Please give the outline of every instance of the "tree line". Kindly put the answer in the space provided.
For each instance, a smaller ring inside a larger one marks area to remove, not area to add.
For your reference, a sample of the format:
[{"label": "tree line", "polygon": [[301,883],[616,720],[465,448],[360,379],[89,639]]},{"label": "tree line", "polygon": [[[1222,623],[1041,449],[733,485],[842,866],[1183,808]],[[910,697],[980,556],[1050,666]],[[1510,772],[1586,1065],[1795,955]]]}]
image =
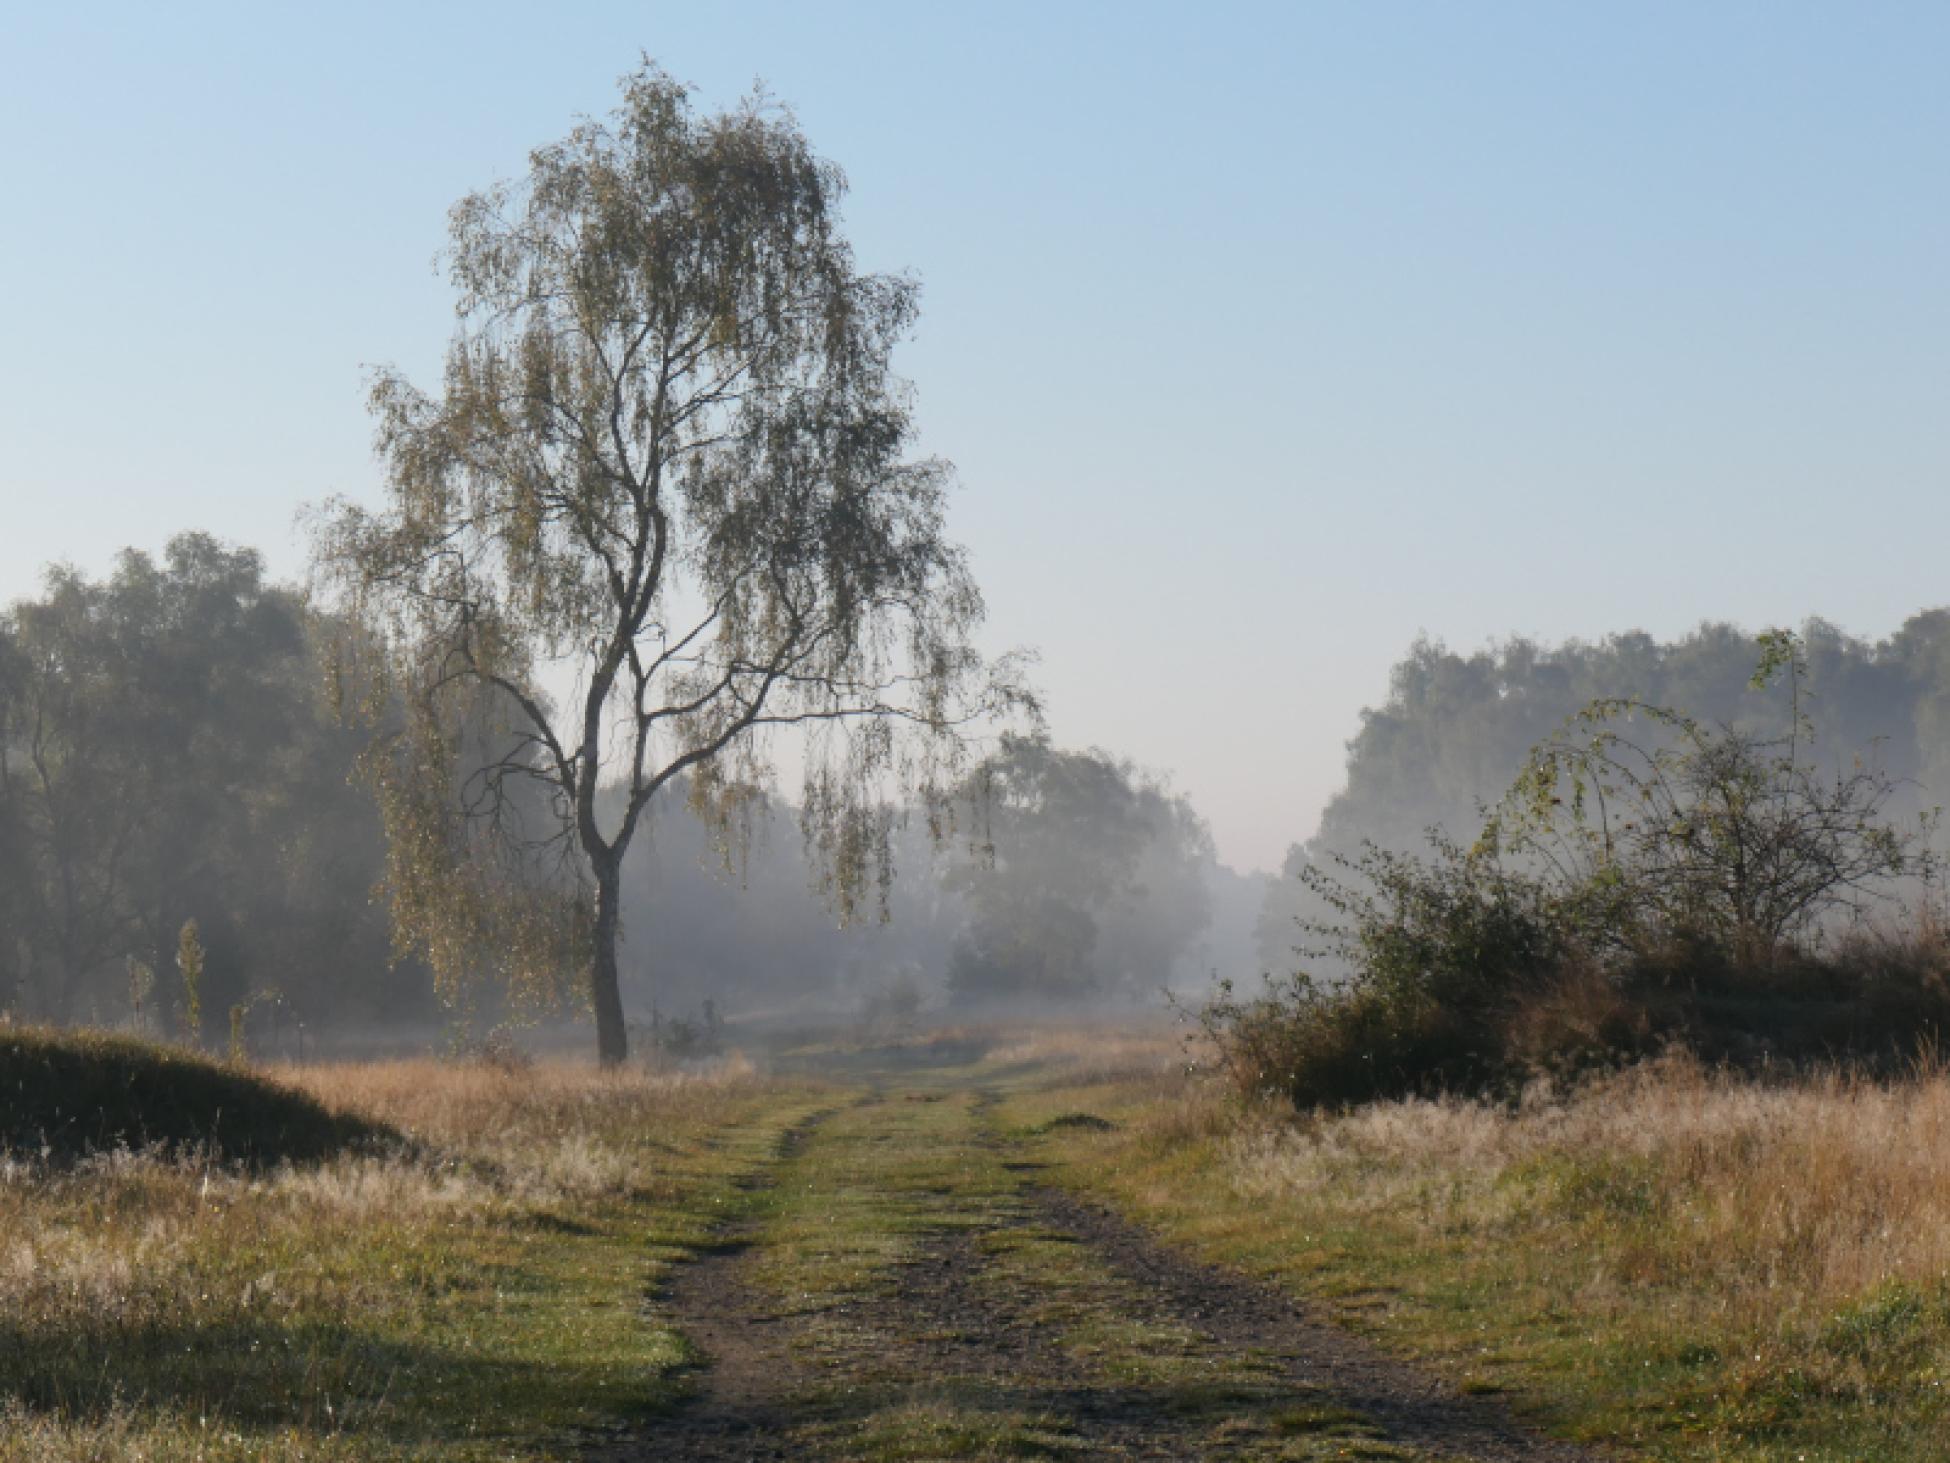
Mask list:
[{"label": "tree line", "polygon": [[[362,764],[372,729],[335,706],[329,646],[347,628],[296,587],[268,581],[258,553],[186,532],[157,557],[131,549],[99,580],[64,567],[0,616],[0,1009],[25,1018],[128,1025],[220,1043],[235,1010],[260,1044],[274,1030],[413,1032],[466,1017],[488,1023],[512,1014],[506,987],[474,979],[442,993],[427,962],[393,927],[390,842]],[[694,1014],[707,998],[729,1013],[775,1010],[850,1014],[1014,1002],[1076,1010],[1150,999],[1159,985],[1196,978],[1215,874],[1208,832],[1189,803],[1155,778],[1105,752],[1063,750],[1037,737],[1005,741],[956,790],[960,834],[937,847],[917,818],[895,830],[886,903],[842,924],[822,894],[791,805],[770,795],[746,808],[749,839],[731,839],[679,794],[659,810],[646,849],[622,887],[622,985],[637,1016]],[[529,1016],[574,1010],[573,970],[562,981]],[[458,957],[488,972],[493,951],[469,946]],[[195,969],[184,968],[185,928],[193,930]],[[625,792],[602,789],[603,817]]]},{"label": "tree line", "polygon": [[193,920],[208,965],[201,1004],[212,1012],[257,999],[289,1002],[295,1021],[326,1002],[341,1020],[386,1021],[425,1011],[425,995],[388,974],[390,939],[384,912],[369,897],[379,871],[378,821],[370,800],[347,783],[362,737],[323,712],[303,595],[266,582],[260,556],[194,532],[174,538],[160,560],[130,549],[101,581],[62,567],[49,571],[42,596],[17,602],[0,617],[0,1009],[57,1021],[138,1019],[154,1028],[181,1027],[189,1015],[176,959],[183,927]]}]

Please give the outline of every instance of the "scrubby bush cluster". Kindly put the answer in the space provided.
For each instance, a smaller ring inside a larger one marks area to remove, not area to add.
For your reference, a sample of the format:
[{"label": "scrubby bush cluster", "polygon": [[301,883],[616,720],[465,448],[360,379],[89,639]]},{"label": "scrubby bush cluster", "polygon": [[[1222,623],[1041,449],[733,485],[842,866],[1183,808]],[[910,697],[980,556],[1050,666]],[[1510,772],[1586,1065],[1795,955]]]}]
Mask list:
[{"label": "scrubby bush cluster", "polygon": [[[1279,979],[1250,999],[1226,989],[1203,1017],[1234,1080],[1250,1090],[1278,1092],[1303,1108],[1443,1091],[1514,1091],[1533,1078],[1617,1063],[1672,1044],[1730,1063],[1908,1059],[1950,1027],[1950,940],[1931,911],[1937,868],[1928,816],[1900,821],[1891,811],[1902,785],[1866,759],[1832,770],[1816,757],[1797,691],[1789,732],[1776,740],[1627,700],[1596,701],[1538,747],[1475,843],[1465,847],[1436,832],[1420,857],[1377,848],[1303,868],[1300,878],[1327,917],[1304,922],[1318,954],[1349,974],[1331,983],[1304,972]],[[1792,637],[1766,636],[1757,684],[1783,671],[1796,689],[1804,669]]]},{"label": "scrubby bush cluster", "polygon": [[1559,887],[1548,879],[1504,867],[1436,836],[1427,858],[1370,848],[1335,876],[1309,871],[1339,907],[1344,923],[1316,928],[1346,957],[1356,975],[1331,985],[1304,972],[1277,978],[1257,997],[1239,999],[1228,985],[1203,1015],[1233,1079],[1248,1090],[1280,1092],[1302,1106],[1351,1103],[1400,1094],[1493,1086],[1523,1062],[1516,1051],[1524,1038],[1537,1042],[1536,1017],[1548,1005],[1568,1017],[1545,1043],[1569,1047],[1576,1028],[1589,1027],[1577,1044],[1615,1050],[1638,1041],[1628,1013],[1608,1000],[1591,1000],[1610,983],[1593,975],[1594,889]]}]

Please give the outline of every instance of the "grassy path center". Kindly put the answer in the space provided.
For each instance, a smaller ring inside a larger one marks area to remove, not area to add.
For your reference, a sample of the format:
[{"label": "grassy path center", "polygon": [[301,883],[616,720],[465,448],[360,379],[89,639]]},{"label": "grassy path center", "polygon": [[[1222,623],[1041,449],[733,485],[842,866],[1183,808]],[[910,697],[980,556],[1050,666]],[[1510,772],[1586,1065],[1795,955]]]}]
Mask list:
[{"label": "grassy path center", "polygon": [[911,1460],[1040,1457],[1167,1459],[1464,1458],[1565,1463],[1587,1455],[1519,1432],[1492,1401],[1459,1398],[1405,1365],[1383,1360],[1343,1333],[1307,1320],[1284,1298],[1170,1252],[1121,1220],[1047,1187],[1039,1133],[1003,1125],[991,1094],[971,1088],[872,1091],[796,1131],[720,1232],[718,1246],[684,1269],[662,1298],[665,1317],[699,1353],[695,1398],[610,1458]]}]

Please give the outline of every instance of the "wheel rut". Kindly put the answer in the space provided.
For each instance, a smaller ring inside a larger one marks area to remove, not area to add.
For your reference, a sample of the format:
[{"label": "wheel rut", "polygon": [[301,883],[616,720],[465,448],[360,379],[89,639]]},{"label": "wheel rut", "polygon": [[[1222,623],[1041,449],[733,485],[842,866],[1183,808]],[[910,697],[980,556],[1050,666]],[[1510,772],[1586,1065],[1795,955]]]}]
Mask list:
[{"label": "wheel rut", "polygon": [[1057,1190],[1037,1189],[1033,1194],[1038,1211],[1051,1226],[1068,1233],[1150,1294],[1157,1306],[1226,1349],[1270,1358],[1289,1384],[1315,1390],[1376,1424],[1386,1438],[1434,1457],[1480,1460],[1484,1463],[1594,1463],[1599,1455],[1573,1445],[1544,1438],[1520,1426],[1496,1398],[1464,1396],[1423,1370],[1389,1357],[1344,1330],[1315,1318],[1284,1294],[1223,1269],[1201,1263],[1172,1250],[1114,1212]]},{"label": "wheel rut", "polygon": [[[859,1184],[877,1182],[870,1198],[890,1205],[866,1278],[819,1297],[783,1295],[767,1253],[777,1238],[764,1220],[739,1221],[699,1258],[675,1268],[653,1304],[682,1330],[701,1358],[692,1399],[630,1438],[591,1454],[607,1463],[651,1459],[744,1460],[833,1457],[1196,1459],[1454,1458],[1493,1463],[1592,1463],[1599,1455],[1525,1431],[1496,1398],[1464,1397],[1415,1367],[1387,1357],[1273,1289],[1178,1253],[1111,1211],[1040,1182],[1038,1172],[987,1121],[992,1096],[959,1104],[965,1124],[951,1134],[967,1185],[939,1178],[948,1136],[929,1150],[932,1179],[866,1162],[897,1145],[902,1105],[870,1095],[848,1123],[860,1159],[830,1162],[829,1110],[796,1127],[751,1187],[766,1190],[793,1171],[791,1202],[815,1206],[860,1198]],[[922,1452],[883,1448],[889,1427],[939,1426],[941,1443]]]},{"label": "wheel rut", "polygon": [[[648,1459],[743,1460],[781,1460],[803,1456],[789,1441],[796,1418],[790,1403],[795,1366],[783,1317],[747,1279],[748,1258],[762,1228],[759,1219],[743,1218],[724,1225],[698,1256],[674,1267],[650,1302],[652,1309],[678,1318],[685,1338],[696,1355],[696,1391],[678,1410],[629,1436],[584,1451],[591,1463],[630,1463]],[[738,1180],[736,1187],[750,1195],[775,1186],[781,1166],[808,1145],[816,1130],[839,1109],[821,1109],[784,1131],[769,1162]]]}]

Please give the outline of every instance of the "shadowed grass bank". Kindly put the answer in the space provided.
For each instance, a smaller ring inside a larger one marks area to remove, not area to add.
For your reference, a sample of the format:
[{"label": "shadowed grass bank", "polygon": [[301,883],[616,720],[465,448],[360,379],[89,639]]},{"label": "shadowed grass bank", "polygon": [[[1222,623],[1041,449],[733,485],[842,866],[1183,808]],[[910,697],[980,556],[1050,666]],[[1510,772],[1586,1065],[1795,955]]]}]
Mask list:
[{"label": "shadowed grass bank", "polygon": [[221,1065],[184,1049],[103,1033],[0,1026],[0,1154],[62,1163],[125,1149],[264,1167],[284,1163],[311,1163],[400,1139],[385,1122],[333,1110],[310,1094],[254,1071]]}]

